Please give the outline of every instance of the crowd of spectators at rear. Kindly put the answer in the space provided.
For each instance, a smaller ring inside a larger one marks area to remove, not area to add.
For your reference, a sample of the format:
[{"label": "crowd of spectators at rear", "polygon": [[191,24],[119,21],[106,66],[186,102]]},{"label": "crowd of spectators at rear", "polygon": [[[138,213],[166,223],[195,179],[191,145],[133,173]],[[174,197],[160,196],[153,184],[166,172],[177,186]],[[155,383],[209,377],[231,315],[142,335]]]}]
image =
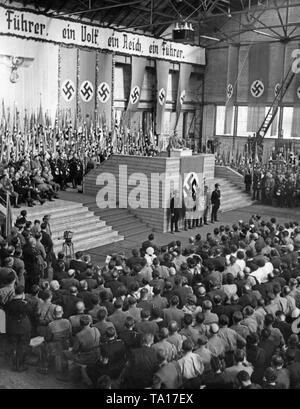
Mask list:
[{"label": "crowd of spectators at rear", "polygon": [[[300,387],[300,346],[298,337],[300,318],[300,266],[299,262],[300,228],[297,222],[278,223],[274,217],[267,221],[258,215],[253,215],[248,222],[240,221],[233,225],[220,226],[204,237],[198,234],[184,247],[179,240],[158,247],[153,234],[126,258],[125,253],[111,254],[103,266],[95,265],[88,254],[77,252],[74,260],[66,260],[64,254],[59,252],[56,258],[49,243],[52,230],[43,224],[45,246],[25,226],[1,244],[0,293],[1,316],[6,318],[6,326],[2,330],[6,342],[5,355],[16,371],[25,371],[33,354],[37,354],[36,369],[46,376],[53,371],[60,381],[70,380],[76,371],[80,374],[82,382],[90,388],[107,389],[126,389],[141,388],[164,389],[296,389]],[[34,249],[45,250],[43,274],[33,274],[38,268],[38,253]]]}]

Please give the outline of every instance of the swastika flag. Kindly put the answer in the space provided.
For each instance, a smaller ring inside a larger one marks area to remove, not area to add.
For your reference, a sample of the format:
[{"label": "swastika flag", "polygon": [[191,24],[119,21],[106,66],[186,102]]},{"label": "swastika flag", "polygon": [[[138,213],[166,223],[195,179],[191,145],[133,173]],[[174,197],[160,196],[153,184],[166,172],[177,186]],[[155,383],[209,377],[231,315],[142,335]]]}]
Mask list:
[{"label": "swastika flag", "polygon": [[225,108],[225,115],[224,134],[231,134],[233,126],[233,116],[234,106],[236,102],[237,89],[238,67],[239,49],[235,46],[229,46],[228,51],[227,79],[227,84],[225,92],[226,103]]},{"label": "swastika flag", "polygon": [[249,56],[248,99],[248,103],[260,104],[264,104],[267,100],[268,96],[269,76],[270,45],[266,43],[257,43],[250,46]]},{"label": "swastika flag", "polygon": [[112,78],[113,60],[112,53],[107,53],[97,52],[97,68],[98,72],[97,79],[97,86],[96,90],[97,94],[97,101],[96,99],[97,106],[98,118],[102,118],[99,122],[100,127],[105,124],[111,130],[111,124],[112,90]]},{"label": "swastika flag", "polygon": [[70,119],[73,126],[75,121],[77,98],[76,80],[77,74],[76,70],[77,64],[77,50],[73,48],[69,48],[61,46],[59,51],[61,64],[60,65],[60,70],[59,74],[60,80],[60,86],[59,95],[61,112],[60,113],[60,122],[64,114],[67,110],[70,114]]},{"label": "swastika flag", "polygon": [[[80,111],[82,116],[83,122],[88,122],[94,119],[95,105],[95,98],[96,88],[95,84],[96,70],[96,51],[79,50],[80,75],[79,82],[79,95]],[[89,118],[89,121],[86,119]]]},{"label": "swastika flag", "polygon": [[174,129],[176,129],[181,111],[183,105],[186,99],[188,89],[189,85],[189,80],[191,75],[192,69],[192,65],[190,64],[180,63],[180,66],[179,77],[177,94],[176,111],[176,120]]},{"label": "swastika flag", "polygon": [[142,88],[143,84],[146,65],[147,60],[145,58],[132,56],[132,67],[131,84],[128,101],[127,109],[127,113],[137,111],[138,107],[141,97]]},{"label": "swastika flag", "polygon": [[157,90],[156,113],[156,134],[160,135],[160,134],[164,132],[163,126],[164,122],[164,115],[167,98],[168,86],[168,79],[170,64],[168,61],[156,60],[156,65],[157,85],[156,92]]}]

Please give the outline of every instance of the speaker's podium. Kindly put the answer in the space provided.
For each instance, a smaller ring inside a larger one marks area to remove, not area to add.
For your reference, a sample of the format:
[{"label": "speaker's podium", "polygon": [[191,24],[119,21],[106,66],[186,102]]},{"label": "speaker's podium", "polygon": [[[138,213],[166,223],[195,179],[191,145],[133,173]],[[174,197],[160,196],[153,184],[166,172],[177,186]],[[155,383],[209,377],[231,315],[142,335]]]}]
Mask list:
[{"label": "speaker's podium", "polygon": [[97,203],[99,207],[99,198],[104,190],[113,181],[115,188],[115,196],[111,203],[107,202],[108,207],[116,207],[116,219],[118,215],[118,208],[126,208],[150,227],[157,231],[165,232],[170,230],[170,191],[180,188],[188,188],[194,178],[202,189],[205,182],[211,189],[214,178],[215,156],[210,154],[199,154],[193,155],[191,149],[172,149],[168,157],[164,151],[160,156],[154,157],[127,155],[113,155],[90,172],[84,179],[84,193],[90,195],[97,196]]},{"label": "speaker's podium", "polygon": [[186,148],[184,149],[174,149],[170,150],[170,157],[182,158],[183,157],[192,156],[193,153],[192,150]]}]

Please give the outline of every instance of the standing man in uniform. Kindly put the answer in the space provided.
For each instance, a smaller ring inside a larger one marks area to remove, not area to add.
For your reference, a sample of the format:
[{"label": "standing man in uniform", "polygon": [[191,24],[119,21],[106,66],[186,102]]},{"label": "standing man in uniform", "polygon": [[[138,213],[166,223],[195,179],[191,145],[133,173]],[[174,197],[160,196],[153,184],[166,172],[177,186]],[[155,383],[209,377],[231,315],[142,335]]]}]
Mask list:
[{"label": "standing man in uniform", "polygon": [[219,187],[220,186],[217,182],[215,185],[215,189],[212,193],[211,198],[212,207],[211,216],[211,223],[213,223],[216,221],[218,221],[217,217],[217,213],[220,206],[220,201],[221,193]]},{"label": "standing man in uniform", "polygon": [[[208,192],[208,187],[206,184],[204,187],[204,208],[203,219],[204,225],[208,225],[207,218],[209,214],[211,204],[209,190]],[[200,220],[200,227],[202,224],[202,220]]]},{"label": "standing man in uniform", "polygon": [[174,227],[175,225],[175,232],[179,232],[178,227],[178,223],[180,215],[180,201],[179,194],[178,190],[175,190],[172,195],[171,198],[170,204],[171,218],[171,233],[173,233]]},{"label": "standing man in uniform", "polygon": [[185,213],[184,226],[184,230],[187,231],[188,229],[192,229],[193,214],[195,203],[193,197],[192,189],[187,192],[187,196],[184,198],[186,211]]}]

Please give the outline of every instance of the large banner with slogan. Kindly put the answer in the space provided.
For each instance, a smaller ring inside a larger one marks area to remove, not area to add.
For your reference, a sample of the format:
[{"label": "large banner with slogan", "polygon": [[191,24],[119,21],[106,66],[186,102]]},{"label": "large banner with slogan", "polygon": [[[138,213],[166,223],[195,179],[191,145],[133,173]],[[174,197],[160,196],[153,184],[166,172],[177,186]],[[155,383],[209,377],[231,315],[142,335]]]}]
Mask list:
[{"label": "large banner with slogan", "polygon": [[79,91],[79,111],[81,115],[83,122],[87,122],[88,126],[94,120],[95,108],[95,93],[96,59],[96,52],[94,51],[79,50]]},{"label": "large banner with slogan", "polygon": [[205,49],[201,47],[169,41],[164,39],[117,30],[113,28],[105,28],[95,24],[89,24],[78,22],[69,18],[58,18],[46,16],[45,14],[33,10],[27,11],[15,7],[0,5],[0,34],[10,36],[16,36],[25,39],[31,39],[59,44],[70,45],[82,47],[89,47],[94,49],[118,52],[123,54],[140,56],[167,60],[175,62],[184,62],[192,64],[205,65]]},{"label": "large banner with slogan", "polygon": [[77,97],[77,49],[61,46],[59,52],[59,81],[60,85],[59,96],[59,102],[61,110],[61,115],[63,119],[68,113],[73,125],[75,120],[76,113]]},{"label": "large banner with slogan", "polygon": [[232,125],[234,114],[233,116],[234,105],[236,101],[237,89],[238,70],[239,48],[236,46],[228,46],[228,60],[227,75],[226,98],[225,115],[224,134],[230,134],[232,129]]},{"label": "large banner with slogan", "polygon": [[176,129],[178,122],[181,110],[185,100],[188,86],[190,77],[192,70],[192,65],[188,64],[183,64],[183,62],[180,66],[179,77],[177,94],[176,111],[176,118],[175,125],[174,129]]},{"label": "large banner with slogan", "polygon": [[265,43],[261,44],[255,44],[250,46],[249,57],[249,81],[248,98],[248,102],[254,104],[262,104],[267,101],[269,80],[269,65],[270,45]]},{"label": "large banner with slogan", "polygon": [[131,84],[128,102],[127,109],[127,115],[137,110],[140,100],[143,83],[145,71],[147,60],[146,58],[137,57],[133,56],[131,66]]},{"label": "large banner with slogan", "polygon": [[167,97],[168,85],[168,79],[170,66],[169,62],[161,60],[157,60],[156,63],[157,87],[156,111],[156,128],[155,130],[157,135],[160,135],[163,131],[164,115]]},{"label": "large banner with slogan", "polygon": [[98,117],[99,118],[98,123],[102,127],[107,126],[111,130],[111,119],[112,97],[112,79],[113,61],[113,57],[112,53],[106,53],[99,52],[97,55],[97,102],[96,100]]}]

